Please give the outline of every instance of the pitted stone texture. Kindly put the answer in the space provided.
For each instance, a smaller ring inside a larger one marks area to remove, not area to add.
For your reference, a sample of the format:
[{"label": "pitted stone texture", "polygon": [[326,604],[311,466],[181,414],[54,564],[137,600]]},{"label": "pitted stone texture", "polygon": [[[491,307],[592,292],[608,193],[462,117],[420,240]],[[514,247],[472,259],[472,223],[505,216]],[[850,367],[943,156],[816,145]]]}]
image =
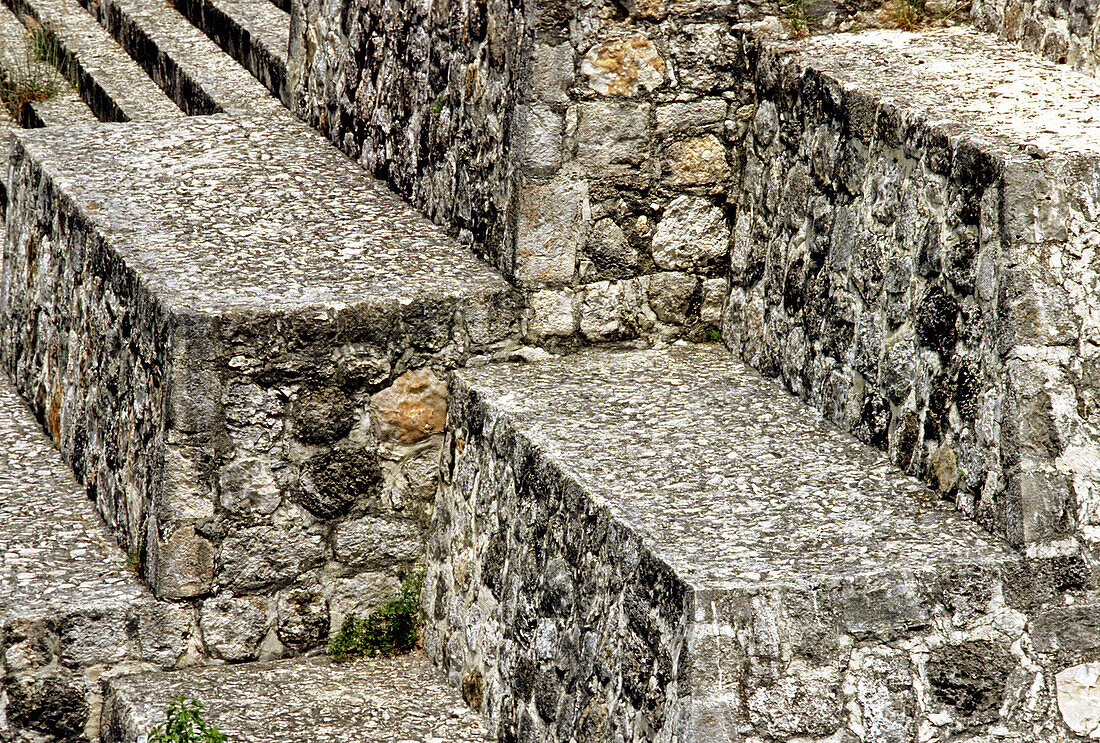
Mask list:
[{"label": "pitted stone texture", "polygon": [[336,665],[326,658],[307,658],[269,663],[215,667],[170,674],[158,673],[119,677],[107,682],[104,743],[137,743],[160,721],[170,700],[182,695],[205,704],[204,719],[216,725],[230,740],[287,743],[310,740],[338,743],[395,743],[402,741],[465,743],[488,740],[476,714],[466,708],[460,696],[437,677],[437,672],[421,654],[358,662]]},{"label": "pitted stone texture", "polygon": [[[933,499],[925,487],[899,473],[882,455],[838,432],[776,386],[712,345],[662,352],[588,353],[533,365],[510,365],[458,372],[460,405],[468,405],[467,394],[484,396],[493,421],[501,415],[594,496],[645,533],[656,554],[669,563],[684,580],[701,587],[783,584],[860,576],[888,581],[909,571],[964,564],[997,565],[1015,560],[1010,552],[961,515]],[[669,478],[668,461],[692,463]]]},{"label": "pitted stone texture", "polygon": [[178,105],[189,114],[230,113],[271,121],[271,125],[284,125],[292,118],[267,89],[212,41],[190,23],[172,4],[155,0],[104,0],[85,3],[111,33],[144,68],[160,87],[169,92]]},{"label": "pitted stone texture", "polygon": [[0,740],[22,740],[44,735],[69,740],[85,734],[97,740],[99,685],[84,678],[128,666],[133,668],[172,667],[178,662],[202,658],[193,608],[156,602],[127,565],[126,557],[117,547],[87,497],[5,377],[0,375],[0,544]]},{"label": "pitted stone texture", "polygon": [[[5,253],[3,357],[76,471],[95,486],[96,503],[124,545],[142,556],[145,575],[161,596],[197,597],[222,587],[243,600],[351,577],[365,564],[396,580],[421,549],[420,533],[434,494],[434,464],[446,409],[445,370],[517,343],[520,300],[504,281],[301,124],[191,117],[175,125],[26,132],[19,155],[19,186],[12,191],[8,244],[23,246]],[[349,552],[354,568],[336,567],[333,538],[338,521],[369,516],[397,523],[368,557]],[[75,331],[20,320],[48,304],[57,318],[79,317]],[[321,637],[294,618],[286,633],[295,652]],[[218,652],[234,659],[275,650],[251,645]],[[101,266],[104,284],[82,280]],[[74,359],[59,369],[46,359]]]},{"label": "pitted stone texture", "polygon": [[138,65],[75,0],[18,0],[13,5],[15,12],[27,14],[49,29],[49,35],[59,46],[73,71],[77,87],[84,99],[90,103],[93,112],[101,121],[140,121],[174,119],[183,116],[183,112],[155,85]]},{"label": "pitted stone texture", "polygon": [[1095,2],[1083,1],[1064,3],[1029,0],[979,0],[972,4],[970,13],[976,27],[999,35],[1045,57],[1053,62],[1065,64],[1087,74],[1100,75],[1100,7]]},{"label": "pitted stone texture", "polygon": [[[533,729],[541,739],[568,741],[578,728],[600,741],[879,740],[877,733],[988,727],[987,705],[1010,698],[1002,724],[1030,734],[1031,713],[1051,726],[1051,693],[1004,690],[1020,660],[1008,650],[1021,636],[1027,619],[1003,603],[1001,582],[1020,566],[1020,557],[893,467],[884,456],[842,434],[717,346],[695,346],[661,351],[581,354],[555,361],[461,371],[452,375],[450,420],[423,599],[429,621],[424,646],[457,686],[492,690],[474,701],[503,739]],[[963,662],[949,682],[932,672],[956,658],[977,658],[977,646],[1003,660],[990,682],[990,669]],[[929,677],[914,672],[929,663]]]},{"label": "pitted stone texture", "polygon": [[1100,83],[1041,60],[990,35],[961,27],[922,34],[893,31],[877,31],[816,37],[798,47],[809,66],[836,79],[847,88],[858,86],[864,93],[892,99],[899,108],[934,120],[939,125],[962,124],[971,137],[989,138],[992,143],[982,143],[981,148],[990,154],[1021,158],[1028,143],[1051,155],[1100,154],[1100,123],[1093,114],[1100,103]]}]

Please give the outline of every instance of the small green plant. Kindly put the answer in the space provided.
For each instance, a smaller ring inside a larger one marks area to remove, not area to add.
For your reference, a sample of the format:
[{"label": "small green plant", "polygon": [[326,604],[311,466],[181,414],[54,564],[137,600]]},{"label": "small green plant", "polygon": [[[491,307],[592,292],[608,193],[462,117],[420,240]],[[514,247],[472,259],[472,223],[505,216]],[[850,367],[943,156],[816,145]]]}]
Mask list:
[{"label": "small green plant", "polygon": [[45,26],[37,25],[29,35],[24,48],[25,52],[24,58],[7,57],[0,73],[0,100],[19,121],[23,120],[25,107],[30,103],[52,99],[60,92],[60,80],[51,68],[56,66],[56,56],[49,31]]},{"label": "small green plant", "polygon": [[445,103],[446,93],[444,92],[439,95],[434,101],[431,106],[430,111],[433,118],[438,119],[444,107]]},{"label": "small green plant", "polygon": [[418,633],[420,626],[420,595],[424,577],[423,569],[417,569],[405,579],[396,597],[385,602],[366,617],[360,618],[353,614],[346,618],[339,632],[329,643],[329,653],[334,660],[342,662],[359,657],[385,656],[411,651],[419,641]]},{"label": "small green plant", "polygon": [[790,28],[794,35],[801,38],[809,35],[810,29],[809,4],[812,0],[788,0],[784,2],[781,1],[780,8],[784,16],[785,21]]},{"label": "small green plant", "polygon": [[914,30],[930,18],[926,6],[926,0],[890,0],[885,7],[886,16],[893,26],[910,31]]},{"label": "small green plant", "polygon": [[225,743],[228,738],[214,726],[207,723],[202,718],[203,706],[200,702],[182,697],[178,697],[169,704],[166,713],[166,721],[153,728],[148,739],[149,743]]}]

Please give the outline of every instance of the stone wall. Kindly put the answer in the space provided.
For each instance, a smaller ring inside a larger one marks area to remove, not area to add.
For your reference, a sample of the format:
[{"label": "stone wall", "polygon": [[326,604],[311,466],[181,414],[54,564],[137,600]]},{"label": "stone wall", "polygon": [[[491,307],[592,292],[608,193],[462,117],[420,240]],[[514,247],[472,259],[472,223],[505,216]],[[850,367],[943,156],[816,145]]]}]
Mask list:
[{"label": "stone wall", "polygon": [[516,345],[518,300],[510,291],[450,298],[429,293],[413,301],[262,312],[213,312],[163,305],[150,286],[18,144],[14,152],[0,303],[3,364],[93,499],[103,517],[160,598],[201,600],[200,622],[213,656],[233,661],[303,651],[322,643],[348,612],[363,612],[391,593],[422,554],[422,533],[434,496],[438,451],[447,403],[445,371],[502,346]]},{"label": "stone wall", "polygon": [[1100,5],[1094,0],[973,0],[971,12],[975,25],[984,30],[997,34],[1055,62],[1067,64],[1086,74],[1100,74]]},{"label": "stone wall", "polygon": [[[725,193],[740,177],[741,158],[731,147],[745,126],[744,58],[734,26],[775,16],[775,4],[674,2],[582,3],[327,4],[305,0],[293,6],[289,76],[296,110],[366,168],[473,247],[514,282],[528,289],[527,338],[544,345],[713,334],[726,286],[730,229]],[[843,28],[872,3],[835,4],[815,2],[809,23],[817,30]],[[764,24],[782,31],[793,30],[773,17]]]}]

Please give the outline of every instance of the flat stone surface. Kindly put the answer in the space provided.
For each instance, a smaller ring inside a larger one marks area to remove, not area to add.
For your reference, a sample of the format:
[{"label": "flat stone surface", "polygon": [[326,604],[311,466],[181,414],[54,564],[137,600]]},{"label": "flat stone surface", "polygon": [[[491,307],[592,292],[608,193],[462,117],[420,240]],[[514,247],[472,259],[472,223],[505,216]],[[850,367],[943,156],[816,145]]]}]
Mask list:
[{"label": "flat stone surface", "polygon": [[901,576],[965,565],[994,565],[1015,560],[1013,552],[895,468],[882,454],[837,431],[772,381],[764,379],[716,345],[638,352],[591,352],[531,365],[503,365],[456,372],[452,395],[463,398],[475,391],[481,403],[514,423],[514,427],[589,494],[637,532],[658,556],[695,588],[738,588],[763,585],[800,585],[861,578],[864,585],[887,584]]},{"label": "flat stone surface", "polygon": [[467,708],[459,695],[439,678],[437,670],[420,653],[396,658],[363,660],[347,664],[335,664],[325,657],[303,658],[268,663],[198,668],[181,672],[153,673],[116,678],[109,682],[107,707],[115,729],[106,741],[138,741],[137,736],[163,720],[164,711],[171,700],[182,695],[199,701],[206,706],[205,720],[214,723],[232,741],[297,742],[307,740],[336,743],[443,742],[489,741],[476,714]]},{"label": "flat stone surface", "polygon": [[75,611],[122,607],[153,598],[126,566],[123,556],[71,472],[4,375],[0,374],[0,485],[0,621],[18,616],[55,615]]},{"label": "flat stone surface", "polygon": [[50,27],[66,50],[77,58],[82,69],[114,104],[123,120],[137,121],[180,118],[184,114],[146,74],[141,68],[75,0],[15,0],[14,5],[17,12],[26,12]]},{"label": "flat stone surface", "polygon": [[212,313],[233,308],[276,312],[289,307],[325,303],[394,305],[419,297],[476,297],[509,289],[500,277],[303,124],[267,128],[252,121],[213,117],[192,117],[172,123],[30,131],[18,134],[29,155],[47,171],[56,185],[84,211],[119,254],[167,306]]},{"label": "flat stone surface", "polygon": [[986,138],[1000,146],[1003,154],[1020,156],[1027,145],[1037,146],[1046,153],[1100,154],[1100,81],[1045,60],[988,34],[961,27],[919,34],[899,31],[873,31],[816,36],[798,45],[804,63],[854,89],[895,102],[901,108],[916,111],[943,125],[958,124],[956,133],[974,138]]}]

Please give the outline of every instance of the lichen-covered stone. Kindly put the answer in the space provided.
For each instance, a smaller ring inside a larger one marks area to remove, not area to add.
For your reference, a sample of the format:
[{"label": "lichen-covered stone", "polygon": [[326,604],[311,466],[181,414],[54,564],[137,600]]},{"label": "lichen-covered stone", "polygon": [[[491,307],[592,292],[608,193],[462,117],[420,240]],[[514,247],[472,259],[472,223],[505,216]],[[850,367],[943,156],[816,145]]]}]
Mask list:
[{"label": "lichen-covered stone", "polygon": [[589,86],[602,95],[630,97],[638,93],[641,88],[650,91],[660,86],[665,80],[666,63],[651,40],[642,35],[636,35],[624,39],[610,40],[592,47],[587,53],[581,65],[581,71],[588,79]]}]

